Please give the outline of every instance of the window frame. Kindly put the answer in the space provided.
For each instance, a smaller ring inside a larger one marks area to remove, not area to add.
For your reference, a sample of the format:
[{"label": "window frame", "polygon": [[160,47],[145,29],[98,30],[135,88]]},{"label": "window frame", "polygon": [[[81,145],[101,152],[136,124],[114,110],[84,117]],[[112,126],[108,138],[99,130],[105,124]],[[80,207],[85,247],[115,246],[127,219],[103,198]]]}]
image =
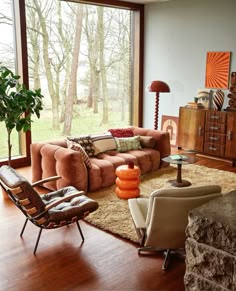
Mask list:
[{"label": "window frame", "polygon": [[[142,126],[143,120],[142,114],[143,104],[143,68],[144,46],[144,5],[123,1],[111,0],[113,1],[105,0],[100,0],[96,1],[86,0],[81,1],[77,0],[71,0],[67,2],[81,3],[95,5],[100,5],[110,7],[128,9],[133,11],[134,19],[132,27],[133,45],[133,49],[134,53],[133,58],[133,76],[132,89],[134,98],[132,103],[133,105],[132,124],[136,126]],[[25,0],[13,0],[15,21],[15,30],[16,62],[17,73],[22,77],[21,81],[29,88],[28,69],[27,40],[25,5]],[[15,168],[24,166],[28,166],[31,164],[30,151],[30,146],[32,142],[31,137],[31,131],[27,131],[26,133],[20,132],[19,135],[19,145],[21,149],[22,155],[18,156],[12,157],[11,166]],[[0,161],[0,165],[8,164],[8,159]],[[68,0],[61,0],[66,1]]]}]

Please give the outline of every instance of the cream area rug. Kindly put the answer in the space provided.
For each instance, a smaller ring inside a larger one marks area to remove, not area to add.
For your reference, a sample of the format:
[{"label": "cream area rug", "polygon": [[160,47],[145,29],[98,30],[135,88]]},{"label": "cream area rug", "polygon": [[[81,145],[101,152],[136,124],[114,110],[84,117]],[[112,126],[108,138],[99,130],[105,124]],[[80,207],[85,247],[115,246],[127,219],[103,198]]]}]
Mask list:
[{"label": "cream area rug", "polygon": [[[85,220],[93,225],[97,227],[130,240],[134,242],[138,242],[138,240],[134,226],[130,214],[127,200],[118,198],[115,193],[115,185],[98,191],[89,193],[86,195],[98,201],[99,205],[98,210],[90,214]],[[182,168],[182,179],[185,179],[189,181],[194,185],[204,185],[217,184],[222,187],[222,192],[225,193],[236,189],[236,173],[219,170],[197,165],[184,165]],[[140,187],[141,197],[148,197],[155,190],[163,188],[169,188],[173,187],[168,182],[169,179],[175,179],[176,177],[177,171],[175,167],[169,166],[170,167],[160,169],[151,173],[141,176],[141,180]]]}]

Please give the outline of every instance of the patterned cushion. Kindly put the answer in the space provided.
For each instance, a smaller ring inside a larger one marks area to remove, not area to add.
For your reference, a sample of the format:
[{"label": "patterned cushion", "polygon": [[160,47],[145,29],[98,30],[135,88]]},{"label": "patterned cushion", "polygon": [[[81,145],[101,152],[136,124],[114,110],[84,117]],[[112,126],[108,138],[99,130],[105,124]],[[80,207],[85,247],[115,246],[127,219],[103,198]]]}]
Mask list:
[{"label": "patterned cushion", "polygon": [[135,137],[119,138],[115,138],[115,139],[117,146],[117,150],[120,152],[125,152],[131,150],[137,150],[142,149],[140,142],[140,136],[133,136]]},{"label": "patterned cushion", "polygon": [[67,139],[67,147],[76,151],[79,151],[81,154],[82,158],[84,162],[88,168],[91,168],[92,166],[91,162],[87,154],[84,149],[80,144],[73,141]]},{"label": "patterned cushion", "polygon": [[156,139],[154,137],[150,136],[140,136],[140,143],[142,147],[147,148],[155,148],[156,144]]},{"label": "patterned cushion", "polygon": [[119,128],[115,129],[110,129],[107,131],[111,132],[112,136],[115,137],[119,138],[124,137],[133,137],[134,135],[133,130],[129,128]]},{"label": "patterned cushion", "polygon": [[114,138],[110,132],[105,133],[90,135],[93,145],[95,152],[94,154],[97,155],[100,153],[110,150],[115,150],[116,148],[116,143],[114,139]]},{"label": "patterned cushion", "polygon": [[94,155],[94,151],[95,153],[93,146],[91,138],[89,135],[85,135],[87,136],[71,137],[67,137],[67,140],[69,140],[77,143],[81,145],[89,157],[95,156]]}]

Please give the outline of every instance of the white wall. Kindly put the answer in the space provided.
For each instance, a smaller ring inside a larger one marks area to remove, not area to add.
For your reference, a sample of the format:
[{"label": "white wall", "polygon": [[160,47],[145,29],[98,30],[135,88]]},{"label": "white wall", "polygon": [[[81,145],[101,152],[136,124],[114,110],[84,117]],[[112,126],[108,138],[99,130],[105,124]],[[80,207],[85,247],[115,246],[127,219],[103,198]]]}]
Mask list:
[{"label": "white wall", "polygon": [[[153,80],[161,80],[166,82],[170,87],[171,93],[160,94],[159,128],[161,124],[161,115],[167,115],[178,116],[179,107],[187,104],[187,102],[192,101],[198,89],[205,88],[206,53],[209,51],[231,51],[231,67],[230,72],[236,71],[236,27],[235,22],[236,4],[236,0],[175,0],[168,2],[163,2],[145,5],[145,41],[144,45],[145,49],[144,66],[144,88]],[[155,94],[145,91],[144,94],[143,126],[153,128]],[[227,107],[227,95],[228,91],[225,91],[226,95],[224,107]]]}]

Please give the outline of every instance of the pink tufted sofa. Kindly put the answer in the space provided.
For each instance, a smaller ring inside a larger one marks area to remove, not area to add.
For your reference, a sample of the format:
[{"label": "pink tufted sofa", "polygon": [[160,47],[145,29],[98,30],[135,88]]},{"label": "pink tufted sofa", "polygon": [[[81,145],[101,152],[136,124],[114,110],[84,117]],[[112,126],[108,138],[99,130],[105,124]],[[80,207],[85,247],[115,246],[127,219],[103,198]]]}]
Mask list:
[{"label": "pink tufted sofa", "polygon": [[120,165],[126,164],[130,161],[133,161],[135,165],[139,166],[141,170],[141,174],[145,174],[159,168],[167,166],[167,164],[161,160],[170,154],[170,139],[168,133],[157,130],[148,129],[137,127],[129,127],[132,129],[134,136],[148,137],[152,137],[152,140],[155,139],[155,144],[151,147],[143,145],[141,150],[130,150],[126,152],[119,152],[115,150],[107,151],[99,154],[95,157],[90,157],[91,165],[89,169],[84,162],[80,152],[67,148],[67,144],[65,140],[59,140],[48,142],[40,142],[31,144],[32,178],[32,182],[34,182],[47,177],[57,175],[61,176],[61,179],[51,182],[46,183],[44,186],[51,190],[55,190],[70,185],[86,192],[91,191],[95,191],[114,184],[116,179],[115,170]]}]

